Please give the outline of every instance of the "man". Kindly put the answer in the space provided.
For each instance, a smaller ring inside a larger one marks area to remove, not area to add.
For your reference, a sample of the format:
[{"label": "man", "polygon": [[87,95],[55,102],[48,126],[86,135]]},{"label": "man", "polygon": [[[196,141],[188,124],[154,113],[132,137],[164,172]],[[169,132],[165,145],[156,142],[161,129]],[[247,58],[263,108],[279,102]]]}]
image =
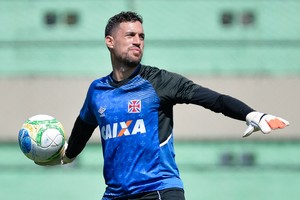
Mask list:
[{"label": "man", "polygon": [[264,133],[269,133],[272,129],[283,128],[290,123],[281,118],[255,111],[244,103],[230,96],[221,94],[203,87],[180,75],[153,67],[140,64],[143,54],[145,34],[142,25],[143,21],[141,16],[133,12],[122,12],[109,19],[105,31],[105,40],[107,47],[110,52],[113,71],[109,75],[96,80],[90,85],[84,104],[76,121],[68,142],[68,146],[60,159],[63,164],[72,162],[83,149],[96,127],[100,128],[104,160],[104,176],[107,187],[102,200],[117,199],[148,199],[179,200],[185,200],[183,186],[175,161],[175,156],[173,146],[173,105],[180,103],[190,103],[202,106],[215,112],[223,114],[234,119],[246,121],[249,126],[243,136],[249,136],[252,132],[260,130]]}]

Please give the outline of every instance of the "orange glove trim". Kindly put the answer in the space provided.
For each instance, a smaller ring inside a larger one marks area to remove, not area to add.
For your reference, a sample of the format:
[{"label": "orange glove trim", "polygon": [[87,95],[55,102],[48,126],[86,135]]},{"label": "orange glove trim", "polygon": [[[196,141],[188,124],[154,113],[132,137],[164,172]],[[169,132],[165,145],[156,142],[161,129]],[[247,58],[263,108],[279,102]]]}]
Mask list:
[{"label": "orange glove trim", "polygon": [[277,118],[273,119],[269,120],[271,121],[267,121],[267,122],[270,127],[270,128],[274,130],[275,129],[279,129],[277,128],[281,129],[287,126],[286,125],[286,124],[279,119]]}]

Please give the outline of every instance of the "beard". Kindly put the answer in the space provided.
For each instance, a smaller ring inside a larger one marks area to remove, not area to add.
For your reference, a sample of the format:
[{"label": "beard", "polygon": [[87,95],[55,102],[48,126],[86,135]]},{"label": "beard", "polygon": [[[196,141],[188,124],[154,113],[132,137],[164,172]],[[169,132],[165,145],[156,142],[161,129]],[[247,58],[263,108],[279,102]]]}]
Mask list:
[{"label": "beard", "polygon": [[131,55],[130,57],[130,55],[126,55],[126,57],[122,59],[122,61],[125,65],[126,66],[131,67],[129,68],[133,68],[137,66],[141,63],[142,57],[142,52],[140,56]]},{"label": "beard", "polygon": [[133,68],[139,65],[141,61],[141,59],[137,60],[132,60],[126,59],[125,61],[124,59],[124,64],[129,67],[132,68]]}]

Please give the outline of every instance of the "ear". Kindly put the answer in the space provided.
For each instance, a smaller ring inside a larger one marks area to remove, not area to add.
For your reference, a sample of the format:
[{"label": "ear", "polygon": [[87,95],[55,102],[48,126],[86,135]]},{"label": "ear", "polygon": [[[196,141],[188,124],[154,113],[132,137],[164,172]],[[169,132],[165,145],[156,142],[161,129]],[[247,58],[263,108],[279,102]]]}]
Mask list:
[{"label": "ear", "polygon": [[114,38],[113,37],[108,35],[108,36],[105,37],[105,42],[107,47],[110,49],[114,47]]}]

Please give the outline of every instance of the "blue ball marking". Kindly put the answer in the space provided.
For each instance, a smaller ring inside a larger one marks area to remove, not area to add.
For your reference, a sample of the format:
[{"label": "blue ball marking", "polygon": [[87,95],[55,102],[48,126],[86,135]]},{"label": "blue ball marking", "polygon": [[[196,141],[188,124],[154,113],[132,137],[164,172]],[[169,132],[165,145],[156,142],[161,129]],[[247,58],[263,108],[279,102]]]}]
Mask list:
[{"label": "blue ball marking", "polygon": [[19,132],[19,145],[23,153],[26,154],[30,152],[31,148],[31,139],[29,135],[27,130],[25,129],[21,129]]}]

